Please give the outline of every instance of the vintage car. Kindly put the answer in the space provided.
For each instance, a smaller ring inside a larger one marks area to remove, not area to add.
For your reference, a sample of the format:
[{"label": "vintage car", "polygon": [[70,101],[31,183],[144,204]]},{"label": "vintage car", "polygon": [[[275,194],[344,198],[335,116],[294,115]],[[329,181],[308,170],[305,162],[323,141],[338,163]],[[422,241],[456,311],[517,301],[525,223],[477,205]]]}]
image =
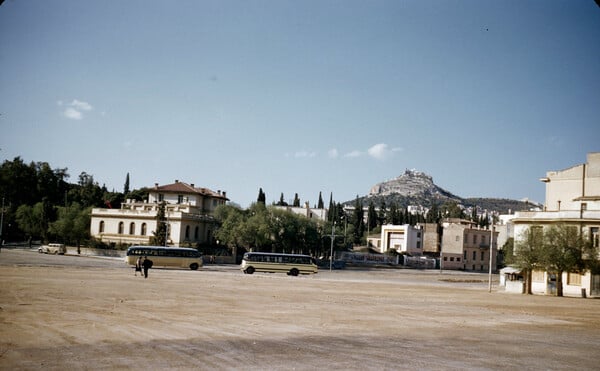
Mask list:
[{"label": "vintage car", "polygon": [[38,252],[40,253],[53,254],[60,254],[62,255],[66,253],[66,249],[65,245],[56,243],[51,243],[47,245],[43,245],[38,248]]}]

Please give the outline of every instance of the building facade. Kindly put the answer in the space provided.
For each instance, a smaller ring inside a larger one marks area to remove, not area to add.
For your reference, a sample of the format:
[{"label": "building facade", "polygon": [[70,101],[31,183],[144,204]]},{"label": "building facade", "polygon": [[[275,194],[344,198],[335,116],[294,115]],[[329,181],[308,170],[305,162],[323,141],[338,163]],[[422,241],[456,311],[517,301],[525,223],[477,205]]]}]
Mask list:
[{"label": "building facade", "polygon": [[368,237],[368,244],[383,253],[385,253],[390,250],[394,250],[399,253],[405,253],[414,256],[421,256],[423,253],[423,232],[421,226],[412,226],[408,224],[402,225],[393,225],[389,224],[381,226],[381,233],[378,235],[373,235]]},{"label": "building facade", "polygon": [[491,255],[492,272],[497,270],[497,244],[498,232],[492,229],[486,229],[478,228],[472,223],[468,221],[448,221],[443,223],[443,229],[441,249],[441,265],[442,269],[452,269],[469,271],[488,272],[490,265],[490,253]]},{"label": "building facade", "polygon": [[92,208],[90,230],[91,236],[108,244],[123,244],[127,245],[138,244],[148,245],[157,228],[157,215],[160,203],[165,202],[165,212],[167,223],[168,244],[172,246],[194,246],[198,244],[212,243],[216,222],[213,216],[214,210],[220,205],[225,204],[228,200],[225,192],[219,191],[215,192],[205,188],[197,188],[192,184],[176,181],[174,183],[162,186],[156,184],[149,192],[148,200],[141,202],[127,199],[120,209],[102,208]]},{"label": "building facade", "polygon": [[281,206],[275,205],[274,208],[286,211],[291,212],[297,215],[301,215],[306,217],[309,219],[313,219],[321,221],[326,221],[328,217],[328,210],[324,208],[311,208],[308,202],[306,202],[304,207],[286,206]]},{"label": "building facade", "polygon": [[[574,166],[563,170],[547,172],[546,177],[539,179],[545,183],[546,189],[545,202],[543,211],[517,212],[513,218],[515,245],[523,239],[526,231],[531,227],[548,228],[554,225],[562,225],[575,228],[591,243],[598,247],[600,242],[600,152],[587,154],[587,163]],[[589,294],[600,297],[600,275],[595,275],[588,272],[564,272],[562,278],[564,295],[581,295],[583,289]],[[553,274],[545,272],[533,272],[532,283],[532,289],[533,293],[553,294],[556,289],[556,278]]]}]

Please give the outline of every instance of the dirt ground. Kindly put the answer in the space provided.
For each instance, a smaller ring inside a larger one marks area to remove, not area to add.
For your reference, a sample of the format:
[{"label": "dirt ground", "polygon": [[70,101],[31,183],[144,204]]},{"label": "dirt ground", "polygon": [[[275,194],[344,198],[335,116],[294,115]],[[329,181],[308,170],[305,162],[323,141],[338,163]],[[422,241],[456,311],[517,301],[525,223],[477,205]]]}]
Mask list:
[{"label": "dirt ground", "polygon": [[138,278],[121,260],[71,256],[49,256],[29,251],[3,249],[0,255],[0,370],[71,369],[206,369],[292,370],[337,369],[341,370],[444,369],[529,369],[600,369],[600,300],[507,294],[496,289],[488,293],[487,275],[451,272],[400,270],[396,269],[323,271],[311,276],[291,277],[281,274],[244,275],[235,266],[208,266],[196,271],[169,269],[151,269],[149,279]]}]

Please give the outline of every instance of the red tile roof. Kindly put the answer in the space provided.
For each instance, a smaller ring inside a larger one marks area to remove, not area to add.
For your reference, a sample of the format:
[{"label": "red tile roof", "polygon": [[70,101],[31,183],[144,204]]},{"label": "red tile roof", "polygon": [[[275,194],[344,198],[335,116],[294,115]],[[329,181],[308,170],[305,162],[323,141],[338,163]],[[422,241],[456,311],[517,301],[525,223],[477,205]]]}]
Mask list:
[{"label": "red tile roof", "polygon": [[205,188],[196,188],[191,185],[184,182],[176,181],[175,183],[159,186],[156,184],[153,190],[164,192],[186,194],[199,194],[205,196],[209,196],[215,198],[221,198],[226,200],[230,200],[226,196],[226,192],[215,192],[209,189]]}]

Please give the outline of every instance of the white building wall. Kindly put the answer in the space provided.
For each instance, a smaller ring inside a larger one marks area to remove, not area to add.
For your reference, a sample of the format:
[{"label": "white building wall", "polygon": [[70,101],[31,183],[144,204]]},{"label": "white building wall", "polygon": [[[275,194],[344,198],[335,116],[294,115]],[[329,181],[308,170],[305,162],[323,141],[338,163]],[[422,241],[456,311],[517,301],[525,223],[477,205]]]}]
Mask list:
[{"label": "white building wall", "polygon": [[423,247],[423,232],[421,228],[411,226],[411,225],[406,224],[404,225],[383,225],[381,228],[381,239],[380,252],[384,253],[391,249],[401,252],[407,253],[414,256],[422,255]]}]

